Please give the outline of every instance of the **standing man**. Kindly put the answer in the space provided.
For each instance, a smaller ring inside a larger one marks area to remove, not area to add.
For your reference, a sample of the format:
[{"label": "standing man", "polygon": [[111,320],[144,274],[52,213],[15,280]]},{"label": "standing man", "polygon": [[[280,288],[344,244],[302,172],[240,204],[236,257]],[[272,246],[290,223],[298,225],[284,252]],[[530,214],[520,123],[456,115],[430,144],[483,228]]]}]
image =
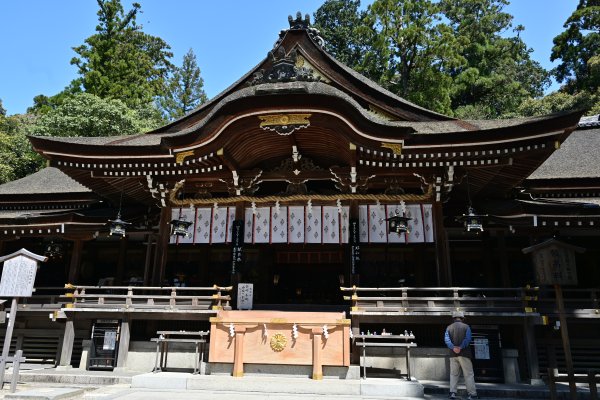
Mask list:
[{"label": "standing man", "polygon": [[467,399],[469,400],[478,398],[475,385],[473,368],[471,359],[472,353],[469,345],[471,341],[472,337],[470,326],[464,323],[464,313],[461,311],[455,311],[452,316],[455,321],[447,327],[445,333],[445,342],[450,351],[450,389],[449,398],[456,399],[458,380],[462,369],[468,395]]}]

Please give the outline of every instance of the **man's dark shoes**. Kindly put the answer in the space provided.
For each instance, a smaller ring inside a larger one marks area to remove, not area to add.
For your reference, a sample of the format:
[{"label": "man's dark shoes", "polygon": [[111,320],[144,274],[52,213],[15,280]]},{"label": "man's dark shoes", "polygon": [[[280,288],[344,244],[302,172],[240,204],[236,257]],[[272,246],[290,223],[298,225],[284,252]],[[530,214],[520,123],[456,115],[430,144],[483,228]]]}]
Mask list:
[{"label": "man's dark shoes", "polygon": [[479,397],[476,393],[475,395],[468,395],[467,400],[470,400],[479,399]]},{"label": "man's dark shoes", "polygon": [[452,392],[450,392],[448,397],[451,399],[457,399],[456,393]]}]

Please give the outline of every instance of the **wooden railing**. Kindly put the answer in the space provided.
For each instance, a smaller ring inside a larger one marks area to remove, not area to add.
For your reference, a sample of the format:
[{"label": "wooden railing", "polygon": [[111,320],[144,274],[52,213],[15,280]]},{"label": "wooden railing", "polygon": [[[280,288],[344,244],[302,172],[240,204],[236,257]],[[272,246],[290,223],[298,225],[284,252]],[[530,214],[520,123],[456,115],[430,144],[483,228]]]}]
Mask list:
[{"label": "wooden railing", "polygon": [[78,286],[66,285],[65,289],[72,289],[73,293],[68,293],[64,296],[72,300],[72,304],[67,304],[66,308],[88,309],[109,308],[119,307],[129,309],[146,309],[211,310],[230,309],[231,296],[222,293],[231,292],[232,287],[221,287],[217,286],[207,287],[149,287],[127,286]]},{"label": "wooden railing", "polygon": [[65,308],[82,310],[115,309],[132,311],[137,310],[193,310],[197,311],[208,310],[231,309],[230,303],[232,287],[221,287],[216,285],[209,287],[150,287],[128,286],[76,286],[68,284],[61,288],[53,287],[37,288],[32,297],[20,299],[19,311],[51,311]]},{"label": "wooden railing", "polygon": [[[342,292],[350,294],[343,297],[351,302],[351,314],[371,314],[392,312],[419,315],[446,315],[456,309],[476,315],[528,315],[535,314],[553,316],[557,314],[556,303],[552,289],[541,290],[537,287],[502,288],[420,287],[371,288],[365,287],[341,287]],[[598,289],[564,289],[567,313],[574,316],[600,317],[600,312],[598,308]]]},{"label": "wooden railing", "polygon": [[[564,288],[563,286],[562,291],[565,310],[568,317],[589,318],[600,318],[600,289],[596,288],[589,289],[571,288]],[[554,288],[550,287],[542,287],[539,292],[536,306],[541,314],[556,317],[558,314]]]},{"label": "wooden railing", "polygon": [[[598,393],[597,386],[600,382],[600,374],[598,370],[590,370],[585,374],[575,374],[573,377],[573,383],[584,383],[588,385],[590,396],[590,400],[598,400]],[[556,383],[561,382],[565,382],[569,383],[569,376],[566,374],[560,374],[557,369],[548,368],[548,384],[550,391],[550,400],[556,400],[559,398],[557,392]]]}]

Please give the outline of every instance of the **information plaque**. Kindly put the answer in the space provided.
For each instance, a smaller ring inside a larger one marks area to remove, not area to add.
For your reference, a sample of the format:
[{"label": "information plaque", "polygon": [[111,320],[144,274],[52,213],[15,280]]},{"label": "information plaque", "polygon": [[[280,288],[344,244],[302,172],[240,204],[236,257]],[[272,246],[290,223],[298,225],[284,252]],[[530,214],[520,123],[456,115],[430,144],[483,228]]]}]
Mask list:
[{"label": "information plaque", "polygon": [[13,258],[5,260],[0,283],[0,297],[28,297],[32,296],[34,283],[38,264],[38,261],[22,255],[20,255]]}]

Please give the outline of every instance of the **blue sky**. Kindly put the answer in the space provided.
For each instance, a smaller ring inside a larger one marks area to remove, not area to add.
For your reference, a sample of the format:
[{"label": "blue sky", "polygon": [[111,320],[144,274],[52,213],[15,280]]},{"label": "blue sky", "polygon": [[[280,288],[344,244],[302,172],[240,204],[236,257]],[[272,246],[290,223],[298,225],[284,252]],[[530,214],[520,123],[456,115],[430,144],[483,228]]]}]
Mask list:
[{"label": "blue sky", "polygon": [[[161,37],[171,46],[174,54],[173,62],[177,65],[190,47],[196,53],[208,96],[213,97],[239,78],[264,58],[277,38],[280,30],[288,27],[287,16],[299,12],[312,14],[325,0],[137,0],[142,6],[143,13],[138,19],[147,33]],[[33,97],[39,94],[52,95],[62,90],[76,75],[76,68],[69,63],[75,54],[71,48],[79,45],[94,32],[97,21],[97,5],[95,0],[30,0],[24,1],[0,0],[0,36],[2,40],[2,57],[0,61],[0,98],[9,115],[24,112],[32,103]],[[514,16],[514,24],[524,24],[525,32],[521,34],[527,45],[534,49],[533,58],[547,68],[553,67],[549,59],[553,38],[563,30],[562,26],[577,4],[578,0],[513,0],[506,10]],[[127,10],[133,1],[122,0]]]}]

